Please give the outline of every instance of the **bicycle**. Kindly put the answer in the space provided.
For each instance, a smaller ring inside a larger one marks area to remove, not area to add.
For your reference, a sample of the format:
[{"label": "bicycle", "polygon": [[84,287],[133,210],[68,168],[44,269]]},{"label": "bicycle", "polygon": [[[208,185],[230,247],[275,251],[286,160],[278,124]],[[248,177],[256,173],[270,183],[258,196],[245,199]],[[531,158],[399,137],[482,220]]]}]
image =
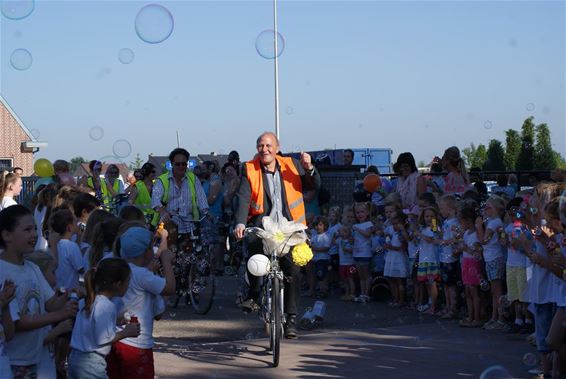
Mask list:
[{"label": "bicycle", "polygon": [[[273,367],[278,367],[280,355],[280,343],[286,322],[286,318],[284,312],[284,274],[280,267],[279,260],[291,238],[299,233],[303,233],[304,236],[303,243],[306,238],[303,229],[292,232],[281,245],[281,249],[275,248],[270,249],[268,254],[269,264],[268,270],[263,277],[262,291],[260,293],[259,315],[264,323],[265,330],[269,338],[269,346],[268,350],[272,352],[273,363]],[[266,240],[263,229],[255,227],[245,229],[245,235],[252,234]]]},{"label": "bicycle", "polygon": [[[185,302],[191,304],[196,313],[204,315],[211,309],[215,294],[216,282],[208,247],[202,243],[200,230],[203,222],[207,216],[206,215],[198,220],[193,220],[186,216],[182,216],[178,214],[174,214],[171,221],[165,224],[170,232],[169,244],[176,253],[175,268],[175,274],[177,283],[176,298],[172,306],[177,307],[181,297],[185,296]],[[179,236],[177,222],[189,222],[194,225],[187,234],[187,238],[179,240]]]}]

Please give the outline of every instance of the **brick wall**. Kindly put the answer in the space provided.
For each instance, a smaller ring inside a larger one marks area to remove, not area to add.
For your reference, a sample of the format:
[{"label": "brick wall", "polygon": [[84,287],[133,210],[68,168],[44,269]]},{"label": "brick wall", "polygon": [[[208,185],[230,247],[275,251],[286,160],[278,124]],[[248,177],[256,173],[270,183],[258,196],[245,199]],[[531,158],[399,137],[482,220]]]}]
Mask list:
[{"label": "brick wall", "polygon": [[24,176],[29,176],[33,174],[33,153],[25,153],[21,151],[21,146],[22,142],[31,140],[18,123],[6,107],[0,101],[0,159],[13,159],[13,165],[22,168],[24,172]]}]

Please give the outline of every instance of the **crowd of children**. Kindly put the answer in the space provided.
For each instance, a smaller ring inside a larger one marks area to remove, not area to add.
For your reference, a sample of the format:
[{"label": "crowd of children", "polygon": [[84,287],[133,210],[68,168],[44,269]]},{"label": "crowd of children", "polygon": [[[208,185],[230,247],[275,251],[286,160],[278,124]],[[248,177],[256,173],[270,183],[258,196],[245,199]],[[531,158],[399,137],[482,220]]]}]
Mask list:
[{"label": "crowd of children", "polygon": [[[314,255],[306,270],[308,295],[326,298],[339,285],[341,300],[367,304],[375,296],[376,283],[388,282],[391,307],[412,309],[445,319],[458,319],[461,327],[530,334],[540,353],[541,371],[545,375],[566,373],[566,233],[566,184],[543,183],[528,191],[517,192],[513,198],[493,195],[481,202],[475,191],[469,191],[457,196],[423,192],[418,197],[418,205],[403,208],[402,193],[394,192],[382,198],[379,207],[368,201],[329,209],[327,216],[310,217],[310,242]],[[73,186],[49,184],[38,192],[33,204],[33,212],[13,202],[13,197],[21,188],[21,179],[17,176],[3,176],[2,208],[0,216],[0,378],[111,377],[154,378],[152,325],[165,310],[165,297],[176,293],[172,254],[167,249],[167,230],[158,229],[155,235],[147,229],[143,212],[133,206],[125,206],[118,217],[100,208],[101,203],[96,197]],[[461,189],[458,181],[448,176],[452,187]],[[155,237],[160,237],[161,245],[154,255]]]},{"label": "crowd of children", "polygon": [[[159,228],[155,235],[146,226],[143,213],[133,206],[124,207],[119,217],[99,208],[101,204],[97,198],[74,187],[51,184],[40,190],[36,198],[34,213],[22,205],[8,204],[0,213],[0,378],[11,378],[154,378],[155,373],[153,361],[153,324],[165,311],[165,297],[175,293],[175,281],[172,264],[173,255],[167,248],[167,231]],[[159,237],[162,241],[156,255],[154,251],[154,241]]]},{"label": "crowd of children", "polygon": [[541,375],[566,373],[566,314],[564,306],[566,299],[566,216],[566,184],[544,183],[528,191],[519,192],[513,199],[493,194],[483,202],[478,201],[477,193],[470,191],[461,196],[449,195],[436,196],[431,193],[421,193],[417,206],[402,210],[398,195],[394,193],[385,198],[384,207],[374,207],[370,202],[349,204],[342,208],[329,208],[328,218],[318,215],[311,224],[311,243],[315,259],[306,270],[309,281],[309,294],[322,298],[328,297],[328,288],[341,288],[341,301],[370,302],[372,292],[385,277],[390,291],[389,306],[413,309],[445,319],[459,319],[460,327],[529,334],[540,352]]}]

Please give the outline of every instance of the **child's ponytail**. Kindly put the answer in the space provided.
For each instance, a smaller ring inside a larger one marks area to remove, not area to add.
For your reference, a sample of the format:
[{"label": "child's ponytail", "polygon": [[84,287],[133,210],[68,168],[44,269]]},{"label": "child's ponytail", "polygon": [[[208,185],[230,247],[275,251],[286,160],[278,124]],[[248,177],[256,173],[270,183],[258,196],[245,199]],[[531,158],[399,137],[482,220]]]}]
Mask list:
[{"label": "child's ponytail", "polygon": [[94,266],[85,273],[84,279],[86,290],[86,296],[84,310],[87,315],[90,315],[92,305],[94,302],[96,296],[95,289],[95,284],[96,274],[97,268]]},{"label": "child's ponytail", "polygon": [[83,309],[87,315],[89,315],[97,294],[98,294],[102,291],[113,291],[120,282],[124,283],[130,279],[131,271],[129,264],[125,261],[119,258],[108,258],[101,260],[98,266],[94,266],[85,274],[85,283],[87,294],[85,305]]}]

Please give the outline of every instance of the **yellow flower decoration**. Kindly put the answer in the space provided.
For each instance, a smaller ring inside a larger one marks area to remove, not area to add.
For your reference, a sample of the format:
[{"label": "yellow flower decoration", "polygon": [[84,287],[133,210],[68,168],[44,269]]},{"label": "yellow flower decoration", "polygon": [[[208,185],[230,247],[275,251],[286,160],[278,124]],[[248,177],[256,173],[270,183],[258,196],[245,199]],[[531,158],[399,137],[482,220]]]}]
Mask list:
[{"label": "yellow flower decoration", "polygon": [[306,242],[297,245],[293,247],[292,254],[292,259],[294,263],[298,266],[304,266],[313,258],[313,254],[311,249]]},{"label": "yellow flower decoration", "polygon": [[278,243],[280,243],[284,241],[285,239],[285,234],[281,231],[276,231],[273,236],[273,240]]}]

